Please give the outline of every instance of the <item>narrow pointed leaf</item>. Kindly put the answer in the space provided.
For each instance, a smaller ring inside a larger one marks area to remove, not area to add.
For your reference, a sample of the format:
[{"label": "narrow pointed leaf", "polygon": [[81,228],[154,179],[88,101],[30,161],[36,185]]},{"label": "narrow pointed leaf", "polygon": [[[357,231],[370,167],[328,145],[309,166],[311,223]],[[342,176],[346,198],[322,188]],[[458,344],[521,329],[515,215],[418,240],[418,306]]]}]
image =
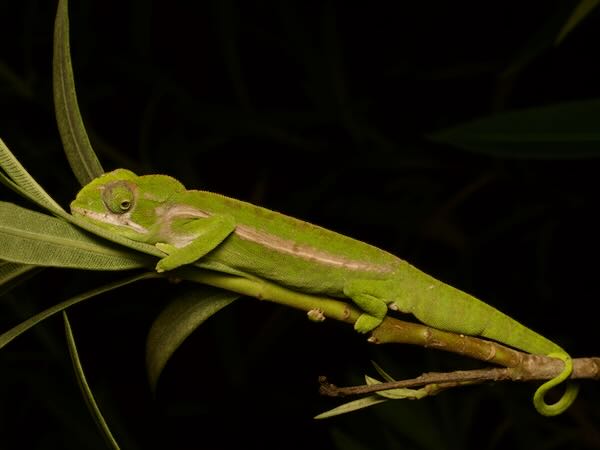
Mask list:
[{"label": "narrow pointed leaf", "polygon": [[[426,389],[397,388],[394,388],[386,390],[377,392],[376,395],[387,398],[392,399],[420,399],[426,397],[427,393]],[[365,375],[366,384],[370,386],[383,383],[382,382],[371,377]],[[392,379],[390,382],[396,381]]]},{"label": "narrow pointed leaf", "polygon": [[28,265],[10,262],[8,261],[0,261],[0,286],[1,286],[36,268],[36,266],[32,265]]},{"label": "narrow pointed leaf", "polygon": [[383,370],[383,368],[374,361],[371,361],[371,363],[374,367],[377,372],[388,382],[392,382],[396,381],[393,377]]},{"label": "narrow pointed leaf", "polygon": [[189,292],[171,302],[158,316],[151,327],[147,340],[146,359],[148,376],[151,388],[155,390],[160,375],[166,364],[175,351],[194,330],[210,317],[241,296],[237,293],[206,287],[202,287]]},{"label": "narrow pointed leaf", "polygon": [[161,257],[165,255],[162,252],[152,245],[141,242],[136,242],[115,233],[110,232],[82,218],[73,216],[64,211],[35,181],[0,139],[0,167],[5,170],[8,178],[0,172],[0,181],[19,194],[69,222],[94,234],[102,237],[108,240],[139,251],[152,255]]},{"label": "narrow pointed leaf", "polygon": [[573,6],[572,2],[557,2],[545,10],[544,17],[539,16],[540,20],[530,23],[531,27],[531,32],[528,37],[518,49],[506,68],[500,75],[499,81],[503,79],[506,81],[516,76],[522,71],[536,58],[548,51],[556,42],[556,38],[560,31],[564,26],[566,20],[573,11]]},{"label": "narrow pointed leaf", "polygon": [[101,294],[140,280],[158,277],[159,275],[153,272],[146,272],[141,274],[137,274],[86,292],[54,305],[51,307],[22,322],[6,332],[0,335],[0,350],[17,337],[39,323],[55,314],[83,301]]},{"label": "narrow pointed leaf", "polygon": [[123,270],[151,266],[151,260],[142,254],[132,252],[103,241],[80,230],[64,220],[29,210],[10,203],[0,202],[0,259],[23,264],[30,264],[42,266],[67,267],[71,268],[97,270]]},{"label": "narrow pointed leaf", "polygon": [[32,201],[54,213],[59,214],[61,213],[66,214],[64,211],[45,191],[24,168],[0,138],[0,167],[5,172],[9,179],[0,172],[3,183],[15,190],[20,194],[25,196]]},{"label": "narrow pointed leaf", "polygon": [[[85,219],[67,214],[63,217],[70,223],[89,232],[101,237],[109,241],[153,256],[163,257],[166,255],[153,245],[142,242],[134,241],[118,234],[106,230]],[[105,245],[111,246],[108,241]]]},{"label": "narrow pointed leaf", "polygon": [[77,101],[70,51],[69,35],[68,0],[59,0],[54,31],[53,80],[54,99],[56,116],[61,139],[70,165],[78,180],[83,186],[99,176],[104,172],[93,150],[83,123]]},{"label": "narrow pointed leaf", "polygon": [[29,278],[40,271],[44,268],[33,265],[29,265],[4,261],[0,261],[0,296],[1,296],[23,281]]},{"label": "narrow pointed leaf", "polygon": [[120,448],[113,436],[96,402],[93,394],[88,384],[77,350],[73,333],[66,311],[62,311],[65,328],[65,332],[70,355],[74,370],[79,386],[89,410],[96,423],[108,446],[113,449],[120,450]]},{"label": "narrow pointed leaf", "polygon": [[316,419],[323,419],[347,413],[368,407],[387,401],[387,399],[381,397],[376,395],[366,397],[362,398],[349,402],[327,411],[320,414],[314,417]]},{"label": "narrow pointed leaf", "polygon": [[506,158],[573,159],[600,157],[600,130],[598,123],[600,116],[600,99],[564,103],[503,113],[461,124],[432,133],[428,137],[435,141],[449,144],[475,152]]},{"label": "narrow pointed leaf", "polygon": [[568,34],[578,25],[600,4],[600,0],[581,0],[575,8],[573,12],[563,27],[560,31],[556,39],[556,44],[560,44]]}]

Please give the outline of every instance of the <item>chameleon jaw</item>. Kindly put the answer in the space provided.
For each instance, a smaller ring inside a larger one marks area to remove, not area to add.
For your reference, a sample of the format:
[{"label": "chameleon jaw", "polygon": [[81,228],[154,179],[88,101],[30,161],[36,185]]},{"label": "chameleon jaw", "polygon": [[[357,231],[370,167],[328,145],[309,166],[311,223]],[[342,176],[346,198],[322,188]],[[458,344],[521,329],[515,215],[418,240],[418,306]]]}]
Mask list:
[{"label": "chameleon jaw", "polygon": [[134,231],[141,234],[148,234],[148,229],[131,220],[129,213],[118,215],[106,212],[106,213],[99,212],[77,207],[72,207],[72,213],[80,215],[91,219],[95,221],[105,223],[105,224],[129,228]]}]

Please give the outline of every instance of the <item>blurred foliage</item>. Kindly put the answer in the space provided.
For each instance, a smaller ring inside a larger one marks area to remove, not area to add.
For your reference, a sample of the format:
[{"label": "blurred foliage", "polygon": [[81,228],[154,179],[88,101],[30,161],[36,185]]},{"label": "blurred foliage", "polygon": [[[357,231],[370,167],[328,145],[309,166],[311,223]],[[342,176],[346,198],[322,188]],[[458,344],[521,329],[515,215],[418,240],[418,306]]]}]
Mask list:
[{"label": "blurred foliage", "polygon": [[[165,172],[181,179],[188,187],[212,190],[290,214],[381,246],[447,282],[471,292],[561,344],[576,357],[598,354],[594,337],[595,266],[587,261],[596,254],[598,181],[600,69],[595,63],[600,14],[594,9],[557,45],[553,44],[579,2],[560,1],[426,2],[375,3],[213,0],[201,2],[167,1],[71,0],[71,46],[79,103],[93,146],[107,170],[123,166],[141,173]],[[395,402],[327,421],[314,422],[311,417],[337,403],[317,395],[317,375],[326,375],[339,384],[360,383],[373,358],[397,379],[427,371],[469,367],[474,364],[452,355],[406,347],[374,348],[342,324],[311,324],[300,313],[245,298],[218,314],[188,340],[168,364],[153,398],[144,371],[144,345],[153,318],[187,287],[152,279],[105,295],[71,310],[71,323],[88,380],[121,448],[237,448],[240,442],[245,446],[340,449],[600,448],[598,388],[585,382],[577,403],[560,418],[538,417],[530,401],[534,386],[500,385],[463,389],[419,402]],[[0,136],[47,191],[65,207],[79,188],[63,154],[53,114],[50,61],[55,3],[41,0],[0,1]],[[0,353],[0,448],[89,449],[106,448],[82,402],[70,364],[61,321],[57,317],[21,337]],[[0,298],[0,325],[4,330],[44,308],[111,279],[109,274],[47,269]],[[1,200],[18,201],[12,193],[2,189]],[[532,128],[541,139],[529,146]]]}]

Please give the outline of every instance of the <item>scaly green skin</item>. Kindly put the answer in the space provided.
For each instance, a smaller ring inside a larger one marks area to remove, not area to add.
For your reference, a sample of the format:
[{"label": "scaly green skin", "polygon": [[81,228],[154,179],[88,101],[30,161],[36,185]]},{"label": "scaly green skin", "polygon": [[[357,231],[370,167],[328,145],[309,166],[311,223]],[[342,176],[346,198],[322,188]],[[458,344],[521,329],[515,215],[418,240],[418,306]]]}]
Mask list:
[{"label": "scaly green skin", "polygon": [[308,223],[247,203],[209,192],[188,190],[175,179],[162,175],[138,176],[126,169],[118,169],[94,180],[81,190],[71,205],[72,212],[125,237],[155,245],[167,255],[157,263],[157,272],[167,271],[199,260],[225,272],[265,279],[302,292],[352,299],[364,312],[355,324],[356,330],[366,334],[381,323],[389,308],[412,314],[426,325],[443,330],[492,339],[524,351],[559,358],[565,363],[562,374],[539,387],[534,396],[534,406],[542,415],[556,415],[568,408],[577,395],[577,386],[569,382],[566,392],[556,404],[545,404],[544,395],[549,389],[567,379],[572,371],[572,360],[562,348],[485,303],[420,271],[406,262],[378,248]]}]

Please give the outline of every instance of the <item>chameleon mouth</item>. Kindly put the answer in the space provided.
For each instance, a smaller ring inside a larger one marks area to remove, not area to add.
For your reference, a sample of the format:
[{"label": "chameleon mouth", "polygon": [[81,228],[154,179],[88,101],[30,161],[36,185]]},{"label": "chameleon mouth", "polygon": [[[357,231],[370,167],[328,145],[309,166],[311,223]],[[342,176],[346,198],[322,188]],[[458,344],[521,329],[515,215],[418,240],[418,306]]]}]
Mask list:
[{"label": "chameleon mouth", "polygon": [[74,215],[78,215],[86,217],[98,222],[101,222],[106,224],[128,228],[140,234],[148,234],[148,229],[131,220],[130,214],[122,214],[118,215],[109,213],[104,213],[73,206],[71,210]]}]

